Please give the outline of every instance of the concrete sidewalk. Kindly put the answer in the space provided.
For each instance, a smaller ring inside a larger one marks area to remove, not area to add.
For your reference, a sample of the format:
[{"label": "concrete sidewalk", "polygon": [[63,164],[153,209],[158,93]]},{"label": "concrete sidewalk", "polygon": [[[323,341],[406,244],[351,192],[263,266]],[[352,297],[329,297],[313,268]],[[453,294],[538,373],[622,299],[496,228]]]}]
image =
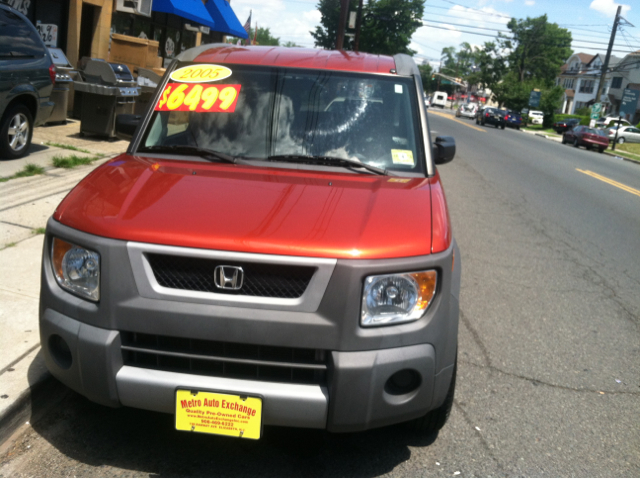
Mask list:
[{"label": "concrete sidewalk", "polygon": [[[37,128],[34,133],[34,140],[28,156],[19,160],[0,160],[0,177],[7,177],[22,169],[29,162],[45,167],[45,174],[30,177],[18,178],[0,183],[0,326],[2,330],[0,337],[0,426],[11,422],[10,420],[30,398],[30,389],[41,383],[50,376],[45,367],[40,351],[38,316],[40,285],[40,267],[44,237],[42,232],[47,220],[64,197],[77,183],[95,168],[126,149],[127,143],[122,141],[114,142],[101,141],[96,138],[82,138],[78,135],[80,122],[72,122],[62,126]],[[68,169],[54,168],[50,159],[56,155],[67,156],[71,154],[82,156],[104,155],[103,159],[98,160],[91,164]],[[43,145],[48,142],[85,149],[91,153],[81,153],[64,148]]]}]

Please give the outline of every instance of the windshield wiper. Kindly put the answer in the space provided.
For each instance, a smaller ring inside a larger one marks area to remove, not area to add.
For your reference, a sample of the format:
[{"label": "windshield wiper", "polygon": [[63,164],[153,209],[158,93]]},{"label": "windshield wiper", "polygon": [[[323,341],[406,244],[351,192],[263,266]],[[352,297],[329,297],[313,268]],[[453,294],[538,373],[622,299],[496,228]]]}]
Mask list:
[{"label": "windshield wiper", "polygon": [[237,158],[233,156],[220,152],[203,148],[187,145],[155,145],[141,148],[137,151],[144,152],[155,152],[159,153],[166,152],[200,156],[201,157],[210,161],[217,161],[234,164],[237,162]]},{"label": "windshield wiper", "polygon": [[381,175],[388,175],[387,169],[376,167],[353,159],[327,156],[320,156],[298,155],[291,154],[289,155],[274,155],[267,158],[268,161],[277,161],[290,162],[307,163],[331,165],[337,165],[347,167],[356,167],[365,169],[373,173]]}]

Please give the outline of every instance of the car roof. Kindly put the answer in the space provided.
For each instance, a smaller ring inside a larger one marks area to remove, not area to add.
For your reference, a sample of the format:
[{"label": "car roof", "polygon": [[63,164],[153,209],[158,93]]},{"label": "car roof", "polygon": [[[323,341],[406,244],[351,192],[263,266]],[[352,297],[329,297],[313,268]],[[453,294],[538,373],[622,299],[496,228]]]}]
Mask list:
[{"label": "car roof", "polygon": [[240,64],[322,69],[372,73],[395,73],[397,66],[393,57],[366,53],[357,53],[350,51],[336,51],[306,48],[294,48],[271,46],[241,46],[225,44],[214,44],[198,47],[192,62],[204,62]]}]

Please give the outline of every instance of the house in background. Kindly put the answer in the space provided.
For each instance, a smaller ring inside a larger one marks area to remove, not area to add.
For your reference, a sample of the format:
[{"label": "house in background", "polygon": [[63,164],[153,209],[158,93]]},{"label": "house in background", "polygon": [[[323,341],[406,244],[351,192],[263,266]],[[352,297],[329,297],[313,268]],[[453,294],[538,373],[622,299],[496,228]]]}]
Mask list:
[{"label": "house in background", "polygon": [[[604,56],[600,54],[594,55],[583,53],[574,53],[561,68],[561,72],[556,81],[556,85],[562,86],[565,90],[563,105],[560,113],[569,114],[574,114],[579,108],[588,107],[597,102],[596,96],[604,61]],[[605,79],[600,101],[603,105],[603,112],[613,111],[612,106],[609,100],[607,87],[610,83],[610,73]],[[618,57],[611,55],[608,70],[614,69],[622,60]]]},{"label": "house in background", "polygon": [[[613,107],[613,111],[618,112],[622,98],[623,92],[626,88],[640,91],[640,49],[638,51],[631,53],[626,56],[611,69],[609,75],[611,77],[610,86],[607,92],[607,99]],[[634,117],[630,120],[632,124],[637,124],[640,120],[640,110],[637,109]],[[640,108],[640,104],[637,106]]]}]

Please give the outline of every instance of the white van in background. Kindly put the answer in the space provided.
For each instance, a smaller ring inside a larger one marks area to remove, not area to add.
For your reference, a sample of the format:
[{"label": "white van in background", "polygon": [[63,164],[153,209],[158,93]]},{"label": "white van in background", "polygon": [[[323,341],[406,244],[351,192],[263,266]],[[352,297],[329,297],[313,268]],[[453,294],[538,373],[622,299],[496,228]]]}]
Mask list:
[{"label": "white van in background", "polygon": [[447,93],[445,92],[435,92],[432,97],[431,106],[436,107],[434,106],[439,106],[440,108],[444,108],[446,107],[447,97]]},{"label": "white van in background", "polygon": [[537,124],[541,125],[543,122],[544,115],[542,111],[530,110],[528,113],[529,119],[529,123],[536,125]]}]

